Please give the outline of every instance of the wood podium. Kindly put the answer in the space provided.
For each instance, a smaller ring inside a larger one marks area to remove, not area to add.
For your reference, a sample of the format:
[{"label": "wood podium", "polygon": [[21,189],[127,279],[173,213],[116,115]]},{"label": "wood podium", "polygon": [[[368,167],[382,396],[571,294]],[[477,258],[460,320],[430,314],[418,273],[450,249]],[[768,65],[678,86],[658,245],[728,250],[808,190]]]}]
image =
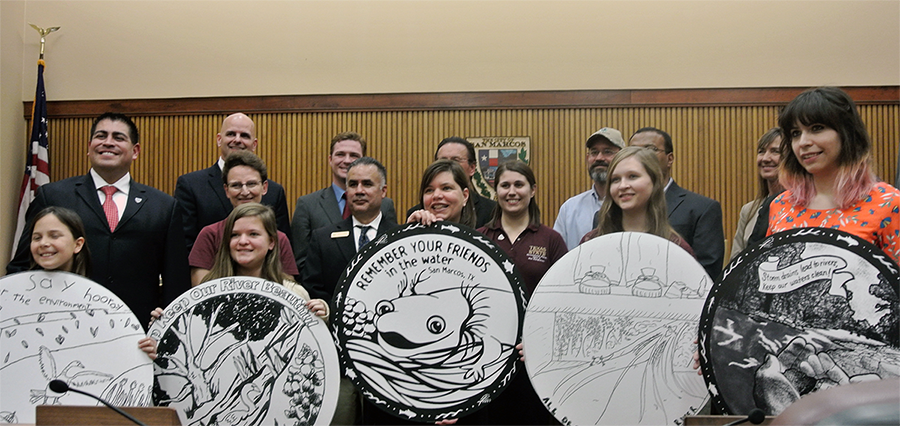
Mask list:
[{"label": "wood podium", "polygon": [[[684,416],[684,426],[721,426],[736,421],[746,419],[748,416],[728,415],[696,415],[692,416]],[[765,426],[771,424],[775,417],[773,416],[766,416],[761,425]],[[751,422],[744,422],[743,425],[751,425]]]},{"label": "wood podium", "polygon": [[[36,409],[36,426],[47,426],[51,425],[66,426],[117,425],[132,425],[131,421],[120,414],[105,406],[73,406],[51,405],[38,405]],[[177,413],[173,408],[165,407],[118,407],[124,411],[149,426],[182,426]]]}]

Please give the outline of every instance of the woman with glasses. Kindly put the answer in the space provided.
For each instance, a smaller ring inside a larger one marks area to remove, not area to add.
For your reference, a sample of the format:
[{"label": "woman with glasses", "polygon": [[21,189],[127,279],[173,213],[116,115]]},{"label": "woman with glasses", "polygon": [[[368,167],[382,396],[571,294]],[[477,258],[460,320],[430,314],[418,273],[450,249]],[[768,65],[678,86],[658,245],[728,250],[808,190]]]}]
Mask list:
[{"label": "woman with glasses", "polygon": [[[248,151],[234,151],[224,159],[223,174],[223,182],[226,196],[233,207],[248,203],[260,203],[268,188],[267,172],[266,167],[262,160],[254,154]],[[200,232],[192,248],[188,258],[191,269],[191,277],[192,285],[197,286],[212,267],[222,239],[225,225],[224,220],[205,226]],[[288,237],[279,230],[276,235],[279,242],[279,257],[284,271],[295,278],[300,276]]]}]

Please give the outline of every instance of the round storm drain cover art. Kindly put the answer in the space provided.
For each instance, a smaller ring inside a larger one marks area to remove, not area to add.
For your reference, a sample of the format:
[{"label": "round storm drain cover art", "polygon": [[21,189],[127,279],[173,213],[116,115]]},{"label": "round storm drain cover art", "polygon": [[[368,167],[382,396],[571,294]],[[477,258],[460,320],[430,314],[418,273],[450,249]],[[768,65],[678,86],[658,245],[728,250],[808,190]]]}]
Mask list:
[{"label": "round storm drain cover art", "polygon": [[116,405],[129,406],[151,406],[153,371],[151,359],[138,348],[138,341],[144,337],[144,331],[137,318],[119,297],[101,285],[81,276],[64,272],[26,271],[0,278],[0,423],[34,423],[36,405],[101,405],[96,400],[73,392],[57,393],[48,387],[50,380],[62,380],[73,388],[97,395]]},{"label": "round storm drain cover art", "polygon": [[896,264],[875,246],[853,235],[840,231],[822,228],[801,228],[772,235],[734,259],[725,270],[722,282],[714,286],[705,305],[701,325],[701,365],[713,402],[725,413],[746,414],[756,407],[769,415],[776,415],[805,394],[844,384],[900,376],[900,331],[898,327],[900,275]]},{"label": "round storm drain cover art", "polygon": [[691,367],[701,309],[711,283],[704,269],[687,251],[665,239],[646,233],[620,232],[595,238],[576,247],[551,267],[533,293],[526,313],[523,334],[526,369],[536,392],[550,412],[564,425],[646,425],[680,424],[682,416],[695,413],[708,400],[703,381]]},{"label": "round storm drain cover art", "polygon": [[280,284],[253,277],[229,277],[210,281],[189,290],[165,308],[163,317],[152,324],[149,335],[159,341],[155,372],[157,384],[154,394],[155,405],[176,408],[183,424],[298,425],[329,425],[336,406],[340,376],[340,368],[334,343],[324,321],[314,315],[306,308],[304,300]]},{"label": "round storm drain cover art", "polygon": [[334,332],[348,376],[368,399],[380,408],[403,419],[427,422],[463,416],[489,403],[506,385],[513,375],[524,307],[522,285],[511,261],[486,237],[468,228],[456,224],[439,222],[431,226],[409,224],[370,243],[345,270],[335,297]]}]

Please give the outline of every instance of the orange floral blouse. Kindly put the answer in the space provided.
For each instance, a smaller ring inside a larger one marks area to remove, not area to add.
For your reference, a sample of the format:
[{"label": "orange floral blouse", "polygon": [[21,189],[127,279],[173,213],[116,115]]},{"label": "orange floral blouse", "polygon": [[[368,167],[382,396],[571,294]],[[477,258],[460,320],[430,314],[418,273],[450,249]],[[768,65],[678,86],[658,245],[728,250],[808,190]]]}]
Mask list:
[{"label": "orange floral blouse", "polygon": [[846,209],[817,210],[797,207],[787,201],[790,191],[785,191],[773,200],[770,205],[769,226],[767,235],[796,228],[809,227],[819,227],[836,229],[853,234],[878,246],[896,263],[900,263],[900,211],[900,190],[880,181],[876,184],[866,197]]}]

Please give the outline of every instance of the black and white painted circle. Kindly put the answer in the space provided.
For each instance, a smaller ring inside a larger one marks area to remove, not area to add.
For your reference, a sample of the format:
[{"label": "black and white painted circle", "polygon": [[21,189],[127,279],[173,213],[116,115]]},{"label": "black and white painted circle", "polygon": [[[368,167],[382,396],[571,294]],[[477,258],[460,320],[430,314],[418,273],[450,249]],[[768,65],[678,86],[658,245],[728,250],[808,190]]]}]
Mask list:
[{"label": "black and white painted circle", "polygon": [[602,236],[581,244],[557,261],[545,275],[531,297],[525,318],[523,336],[526,369],[532,384],[550,412],[564,425],[677,424],[684,415],[695,413],[708,400],[703,381],[691,367],[702,303],[712,284],[704,269],[687,251],[665,239],[646,233],[621,232]]},{"label": "black and white painted circle", "polygon": [[853,235],[837,230],[821,228],[801,228],[772,235],[739,255],[725,269],[723,280],[712,289],[704,307],[701,325],[701,359],[702,371],[715,405],[725,413],[746,414],[754,408],[762,409],[768,415],[776,415],[802,395],[835,385],[900,376],[900,330],[898,326],[898,287],[900,280],[897,266],[875,246]]},{"label": "black and white painted circle", "polygon": [[431,226],[409,224],[383,236],[365,247],[344,272],[335,296],[334,335],[340,346],[340,357],[348,376],[373,404],[400,418],[425,422],[460,417],[482,407],[503,390],[513,375],[524,307],[523,287],[512,262],[487,237],[459,224],[439,222]]},{"label": "black and white painted circle", "polygon": [[172,407],[177,410],[183,424],[288,425],[294,424],[329,425],[336,406],[340,379],[340,369],[335,346],[325,322],[307,310],[304,300],[280,284],[253,277],[229,277],[210,281],[189,290],[165,308],[163,317],[152,324],[149,335],[159,341],[155,372],[157,384],[154,394],[155,405]]},{"label": "black and white painted circle", "polygon": [[150,406],[153,378],[152,360],[138,348],[138,341],[145,336],[140,322],[123,301],[104,287],[82,276],[64,272],[27,271],[3,277],[0,281],[0,423],[35,423],[35,405],[100,405],[96,400],[73,392],[59,394],[49,389],[48,384],[53,379],[63,380],[70,386],[102,397],[117,405],[136,406]]}]

